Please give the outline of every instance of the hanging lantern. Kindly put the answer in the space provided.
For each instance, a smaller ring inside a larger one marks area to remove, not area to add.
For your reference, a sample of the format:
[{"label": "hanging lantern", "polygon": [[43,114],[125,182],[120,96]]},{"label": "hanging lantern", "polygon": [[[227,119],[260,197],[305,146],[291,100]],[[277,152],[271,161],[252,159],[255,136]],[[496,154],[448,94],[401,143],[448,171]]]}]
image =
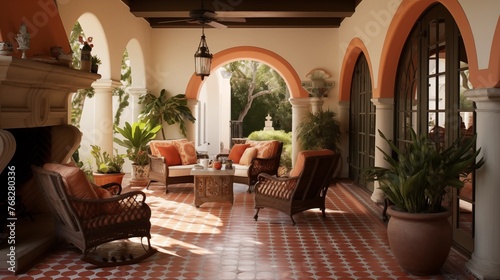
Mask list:
[{"label": "hanging lantern", "polygon": [[204,28],[202,25],[202,34],[198,49],[194,55],[195,65],[195,73],[197,76],[201,76],[202,81],[203,80],[205,76],[209,76],[210,74],[210,70],[213,56],[214,55],[210,54],[208,46],[205,39]]}]

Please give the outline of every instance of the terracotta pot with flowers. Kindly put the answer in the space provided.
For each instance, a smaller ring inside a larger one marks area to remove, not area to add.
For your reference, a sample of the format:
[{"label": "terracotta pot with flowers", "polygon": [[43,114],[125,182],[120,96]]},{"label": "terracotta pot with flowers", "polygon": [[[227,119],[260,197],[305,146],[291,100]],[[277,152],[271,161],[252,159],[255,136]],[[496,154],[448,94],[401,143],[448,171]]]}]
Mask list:
[{"label": "terracotta pot with flowers", "polygon": [[448,220],[451,214],[452,201],[449,192],[455,189],[460,190],[464,185],[464,179],[467,175],[483,165],[483,158],[477,159],[481,149],[475,149],[476,135],[468,138],[458,139],[448,147],[444,148],[425,135],[417,135],[410,125],[408,130],[411,140],[404,149],[398,148],[380,132],[381,137],[389,144],[396,158],[381,150],[389,167],[375,167],[365,170],[365,179],[370,180],[377,180],[380,184],[380,188],[394,206],[388,209],[388,213],[391,217],[387,229],[389,244],[398,263],[407,272],[417,275],[429,275],[438,273],[448,256],[452,242],[452,228]]},{"label": "terracotta pot with flowers", "polygon": [[89,37],[85,40],[83,36],[79,36],[79,41],[82,46],[81,50],[80,65],[80,70],[89,72],[91,71],[92,57],[91,52],[93,47],[92,40],[93,42],[93,37]]},{"label": "terracotta pot with flowers", "polygon": [[149,142],[155,138],[157,133],[161,127],[160,125],[153,126],[150,122],[138,121],[131,124],[127,122],[123,128],[116,127],[115,130],[123,136],[123,140],[115,137],[114,142],[126,148],[127,150],[127,156],[132,162],[132,166],[133,168],[131,185],[146,185],[149,177],[149,167],[148,146]]}]

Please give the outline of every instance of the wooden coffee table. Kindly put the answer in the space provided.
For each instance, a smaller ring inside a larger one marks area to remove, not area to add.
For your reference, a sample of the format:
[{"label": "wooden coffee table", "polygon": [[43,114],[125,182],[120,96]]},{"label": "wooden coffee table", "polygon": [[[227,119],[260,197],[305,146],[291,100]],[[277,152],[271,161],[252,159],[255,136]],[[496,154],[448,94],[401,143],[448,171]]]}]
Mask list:
[{"label": "wooden coffee table", "polygon": [[229,201],[232,205],[234,200],[233,193],[233,185],[234,169],[226,170],[224,168],[221,170],[216,170],[212,168],[202,169],[193,169],[189,173],[194,176],[194,182],[195,206],[198,207],[206,202],[224,202]]}]

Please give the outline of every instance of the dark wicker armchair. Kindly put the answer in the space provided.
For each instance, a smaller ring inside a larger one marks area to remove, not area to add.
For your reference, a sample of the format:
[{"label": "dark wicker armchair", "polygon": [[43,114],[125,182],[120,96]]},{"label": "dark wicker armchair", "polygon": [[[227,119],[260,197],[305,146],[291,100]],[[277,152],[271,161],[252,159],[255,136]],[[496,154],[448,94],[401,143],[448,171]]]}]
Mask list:
[{"label": "dark wicker armchair", "polygon": [[[152,255],[157,251],[151,245],[150,224],[151,210],[145,202],[145,193],[136,191],[116,195],[110,192],[109,198],[89,199],[77,198],[68,194],[68,179],[63,180],[62,174],[34,166],[33,169],[35,177],[45,196],[54,215],[56,228],[56,236],[64,239],[73,244],[82,251],[81,260],[100,267],[121,265],[137,263]],[[116,240],[127,239],[134,237],[147,238],[147,247],[143,243],[144,253],[139,256],[128,255],[113,259],[105,259],[97,257],[91,255],[98,246]]]},{"label": "dark wicker armchair", "polygon": [[[294,214],[310,209],[318,208],[322,211],[323,217],[326,217],[325,212],[325,200],[329,186],[332,182],[332,177],[337,167],[340,158],[340,154],[335,154],[331,151],[324,149],[322,155],[318,155],[302,156],[303,160],[302,170],[298,176],[290,177],[279,177],[262,174],[258,175],[258,181],[255,186],[255,207],[257,210],[254,219],[257,221],[260,209],[265,207],[272,208],[285,213],[289,215],[294,226],[295,225]],[[301,156],[299,153],[299,160]]]}]

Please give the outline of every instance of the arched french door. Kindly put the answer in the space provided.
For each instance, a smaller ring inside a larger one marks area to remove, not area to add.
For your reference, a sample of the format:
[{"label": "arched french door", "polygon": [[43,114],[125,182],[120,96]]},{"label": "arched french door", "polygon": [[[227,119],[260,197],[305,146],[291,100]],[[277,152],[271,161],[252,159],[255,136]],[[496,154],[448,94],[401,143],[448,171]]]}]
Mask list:
[{"label": "arched french door", "polygon": [[372,84],[368,64],[365,55],[361,53],[357,60],[352,77],[350,101],[350,135],[349,139],[350,143],[349,156],[349,177],[355,181],[359,185],[373,191],[373,183],[367,182],[363,179],[362,173],[365,168],[374,166],[375,140],[375,107],[371,101],[372,91]]},{"label": "arched french door", "polygon": [[[441,5],[435,5],[428,9],[416,23],[406,42],[400,58],[396,79],[395,108],[395,123],[394,140],[396,145],[402,148],[410,140],[406,127],[411,126],[419,133],[425,133],[432,137],[444,147],[448,146],[459,137],[472,135],[475,131],[474,118],[474,104],[463,97],[463,92],[470,88],[468,62],[463,42],[458,28],[451,14]],[[454,242],[469,252],[473,252],[474,224],[474,174],[467,178],[461,178],[465,183],[465,188],[459,193],[454,193],[452,198],[454,211],[452,218],[452,222],[454,230]]]}]

